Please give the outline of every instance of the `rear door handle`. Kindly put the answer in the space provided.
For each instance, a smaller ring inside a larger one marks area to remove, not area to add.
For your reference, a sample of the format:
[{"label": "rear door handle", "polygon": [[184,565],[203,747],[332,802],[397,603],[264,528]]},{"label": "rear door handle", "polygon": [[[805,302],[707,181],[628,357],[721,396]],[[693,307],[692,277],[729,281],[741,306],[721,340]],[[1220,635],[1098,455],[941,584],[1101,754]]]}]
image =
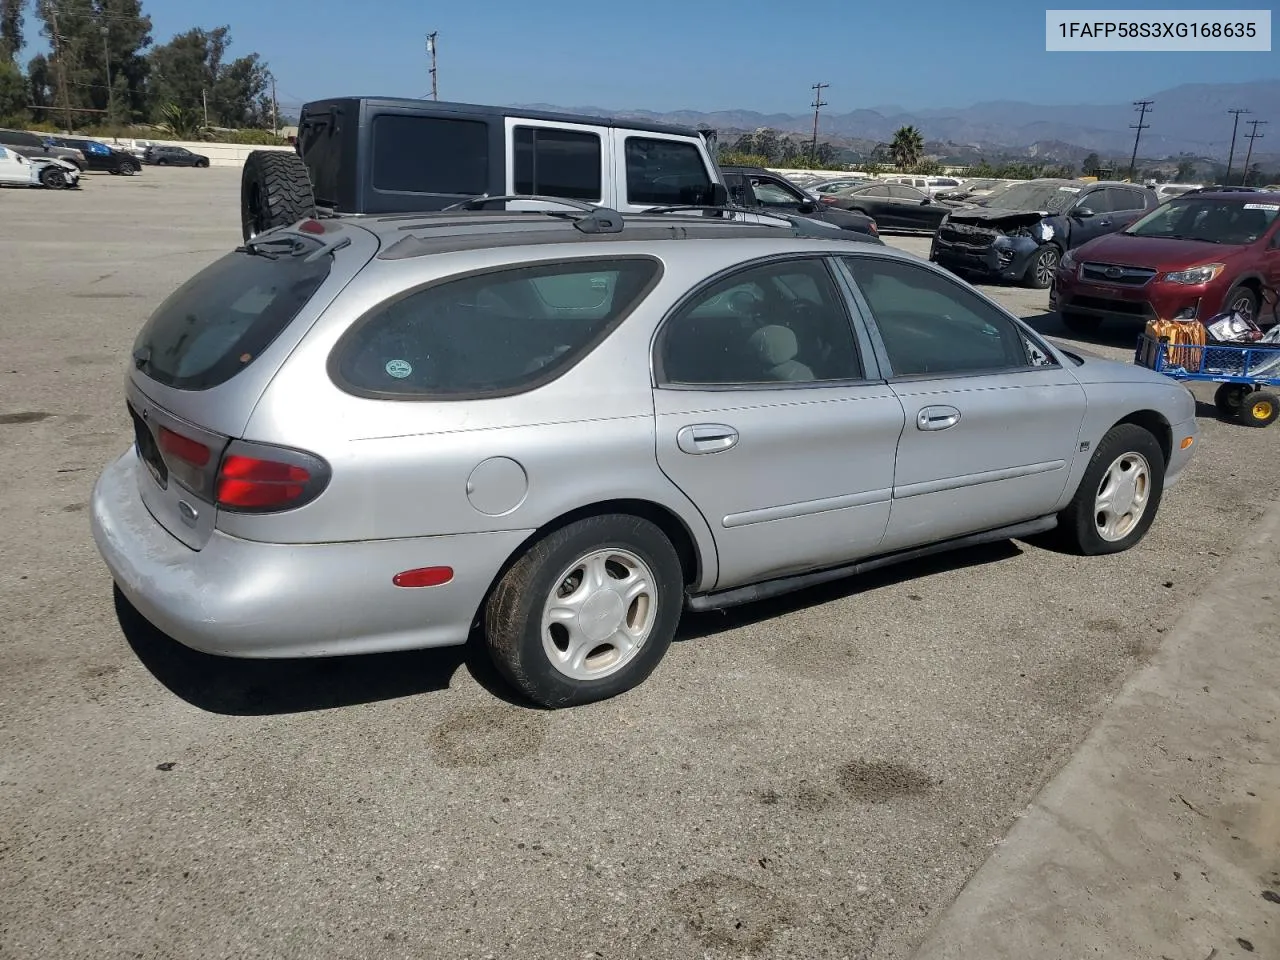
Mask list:
[{"label": "rear door handle", "polygon": [[731,448],[738,442],[739,436],[734,428],[721,424],[697,424],[686,426],[680,429],[677,435],[677,444],[680,450],[686,453],[695,455],[721,452]]},{"label": "rear door handle", "polygon": [[944,405],[923,407],[917,415],[917,429],[932,431],[943,430],[953,426],[960,421],[961,413],[957,408]]}]

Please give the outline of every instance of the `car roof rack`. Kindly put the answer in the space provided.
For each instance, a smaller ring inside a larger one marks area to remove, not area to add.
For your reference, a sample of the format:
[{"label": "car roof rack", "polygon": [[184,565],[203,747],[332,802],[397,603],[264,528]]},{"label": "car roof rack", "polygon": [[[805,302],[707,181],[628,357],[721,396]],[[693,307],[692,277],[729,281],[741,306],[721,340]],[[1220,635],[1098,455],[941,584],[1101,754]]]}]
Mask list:
[{"label": "car roof rack", "polygon": [[584,233],[620,233],[623,228],[622,214],[610,208],[573,199],[541,195],[510,194],[493,196],[481,195],[445,207],[442,212],[481,211],[490,203],[514,201],[525,201],[554,203],[575,208],[573,211],[557,210],[509,211],[537,213],[571,220],[576,229]]},{"label": "car roof rack", "polygon": [[842,228],[824,221],[802,215],[760,210],[738,205],[693,205],[660,206],[646,209],[642,213],[660,215],[671,213],[687,213],[702,212],[703,216],[713,217],[720,214],[743,214],[758,218],[753,225],[770,226],[760,221],[766,217],[783,221],[794,228],[807,231],[807,235],[822,236],[841,236],[846,233]]}]

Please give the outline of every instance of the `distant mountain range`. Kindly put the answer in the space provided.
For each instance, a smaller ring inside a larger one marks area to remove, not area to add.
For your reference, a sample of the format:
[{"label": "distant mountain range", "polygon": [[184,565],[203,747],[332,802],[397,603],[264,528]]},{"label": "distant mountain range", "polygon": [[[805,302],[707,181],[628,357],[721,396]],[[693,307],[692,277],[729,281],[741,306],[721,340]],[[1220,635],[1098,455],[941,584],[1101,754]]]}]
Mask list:
[{"label": "distant mountain range", "polygon": [[[872,150],[877,142],[888,142],[898,128],[911,124],[921,131],[930,152],[1015,155],[1053,160],[1080,159],[1090,151],[1106,157],[1129,157],[1138,115],[1132,104],[1046,106],[1019,101],[992,101],[961,108],[936,108],[910,111],[894,105],[821,115],[820,137],[859,150]],[[1186,84],[1142,97],[1154,101],[1147,114],[1140,149],[1143,157],[1155,158],[1183,154],[1226,161],[1233,127],[1229,109],[1244,108],[1252,112],[1241,116],[1236,148],[1237,162],[1243,161],[1249,119],[1269,121],[1254,144],[1254,161],[1266,165],[1280,160],[1280,79],[1226,84]],[[713,127],[723,135],[765,127],[805,135],[812,131],[812,114],[768,114],[742,109],[706,112],[692,111],[609,110],[597,107],[561,107],[545,104],[520,104],[524,107]]]}]

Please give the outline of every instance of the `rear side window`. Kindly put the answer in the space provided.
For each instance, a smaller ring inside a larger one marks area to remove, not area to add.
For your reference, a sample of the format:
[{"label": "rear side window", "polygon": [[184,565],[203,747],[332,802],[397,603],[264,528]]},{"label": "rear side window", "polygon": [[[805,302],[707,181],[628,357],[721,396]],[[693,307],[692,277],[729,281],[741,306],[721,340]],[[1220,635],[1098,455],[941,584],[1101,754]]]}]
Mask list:
[{"label": "rear side window", "polygon": [[387,192],[475,196],[487,192],[489,174],[488,125],[482,121],[388,114],[375,117],[373,124],[372,181],[374,189]]},{"label": "rear side window", "polygon": [[709,197],[711,180],[698,148],[690,143],[651,138],[627,137],[625,145],[625,155],[628,204],[672,205],[705,203]]},{"label": "rear side window", "polygon": [[330,359],[330,374],[340,387],[357,395],[389,399],[461,399],[517,393],[536,387],[562,374],[600,344],[647,293],[659,275],[660,265],[652,259],[631,257],[553,262],[486,272],[439,283],[411,292],[375,309],[343,336]]},{"label": "rear side window", "polygon": [[517,194],[550,196],[598,202],[602,196],[602,150],[600,138],[595,134],[553,128],[533,127],[516,127],[514,131],[514,187]]},{"label": "rear side window", "polygon": [[134,343],[134,361],[145,375],[159,383],[185,390],[204,390],[224,383],[248,366],[289,325],[329,275],[333,259],[327,255],[311,260],[305,254],[312,251],[306,246],[297,254],[268,255],[239,252],[229,253],[193,277],[166,299],[145,324]]}]

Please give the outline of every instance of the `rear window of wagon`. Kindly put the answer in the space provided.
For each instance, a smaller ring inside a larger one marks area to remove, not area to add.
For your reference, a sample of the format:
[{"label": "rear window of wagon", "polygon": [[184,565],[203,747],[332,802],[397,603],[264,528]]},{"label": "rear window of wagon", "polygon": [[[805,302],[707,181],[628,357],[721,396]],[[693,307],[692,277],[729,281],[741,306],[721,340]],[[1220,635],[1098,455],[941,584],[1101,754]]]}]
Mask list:
[{"label": "rear window of wagon", "polygon": [[144,325],[134,344],[133,359],[139,370],[156,382],[179,389],[205,390],[226,382],[255,360],[289,325],[328,277],[332,266],[332,255],[310,256],[316,248],[298,237],[281,244],[264,244],[256,254],[242,249],[224,256],[194,276],[166,299]]},{"label": "rear window of wagon", "polygon": [[660,263],[648,257],[620,257],[536,263],[493,270],[438,282],[403,294],[375,308],[345,334],[330,359],[330,375],[341,388],[356,395],[387,399],[462,399],[513,394],[529,390],[558,377],[593,350],[647,294],[660,275]]}]

